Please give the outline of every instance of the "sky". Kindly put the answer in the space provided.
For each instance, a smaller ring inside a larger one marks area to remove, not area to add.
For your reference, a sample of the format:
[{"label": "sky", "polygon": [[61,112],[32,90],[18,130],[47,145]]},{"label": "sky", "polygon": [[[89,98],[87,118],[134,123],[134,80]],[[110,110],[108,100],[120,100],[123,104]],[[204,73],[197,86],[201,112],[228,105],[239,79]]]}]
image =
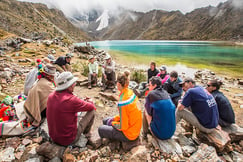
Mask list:
[{"label": "sky", "polygon": [[[205,7],[209,5],[213,6],[217,6],[220,2],[224,2],[228,0],[18,0],[21,1],[26,1],[39,2],[43,3],[48,4],[49,8],[51,5],[49,4],[54,4],[55,6],[63,11],[66,16],[70,15],[75,11],[81,11],[79,12],[87,11],[94,8],[97,9],[97,8],[111,10],[116,10],[118,6],[122,7],[126,9],[130,9],[130,10],[146,12],[155,9],[160,9],[168,11],[179,10],[183,13],[191,12],[192,11],[196,8]],[[233,0],[239,3],[243,4],[243,0]]]}]

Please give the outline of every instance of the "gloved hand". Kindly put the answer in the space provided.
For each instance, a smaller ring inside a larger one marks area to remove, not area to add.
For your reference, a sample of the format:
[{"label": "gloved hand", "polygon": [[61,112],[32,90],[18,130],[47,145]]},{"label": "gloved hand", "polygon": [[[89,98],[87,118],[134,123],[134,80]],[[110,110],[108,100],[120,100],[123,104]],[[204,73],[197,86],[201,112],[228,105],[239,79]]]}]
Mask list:
[{"label": "gloved hand", "polygon": [[114,119],[115,118],[111,118],[107,120],[107,124],[108,126],[112,126],[112,122]]}]

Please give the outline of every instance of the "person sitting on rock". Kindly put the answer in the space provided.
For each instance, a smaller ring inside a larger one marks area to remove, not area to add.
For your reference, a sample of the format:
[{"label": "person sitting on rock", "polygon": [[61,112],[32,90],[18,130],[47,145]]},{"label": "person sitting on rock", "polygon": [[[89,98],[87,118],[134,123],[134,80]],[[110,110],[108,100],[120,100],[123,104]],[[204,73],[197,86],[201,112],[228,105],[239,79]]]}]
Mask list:
[{"label": "person sitting on rock", "polygon": [[105,59],[105,64],[103,65],[102,72],[102,83],[103,85],[101,91],[105,91],[107,87],[112,89],[113,93],[117,92],[115,90],[115,80],[116,76],[115,71],[115,62],[112,60],[110,55],[108,53],[104,59]]},{"label": "person sitting on rock", "polygon": [[156,137],[159,139],[163,140],[168,139],[172,137],[175,131],[176,127],[175,110],[175,106],[172,101],[168,93],[162,88],[161,81],[160,77],[155,76],[150,79],[149,84],[149,92],[145,100],[145,109],[143,115],[143,138],[147,138],[147,133],[151,133]]},{"label": "person sitting on rock", "polygon": [[98,72],[98,64],[95,62],[95,58],[92,54],[89,58],[89,62],[88,67],[89,67],[88,80],[88,88],[91,89],[91,83],[92,85],[92,86],[96,86],[97,82]]},{"label": "person sitting on rock", "polygon": [[28,96],[29,91],[33,86],[37,79],[38,73],[38,67],[41,62],[41,60],[39,59],[36,60],[37,66],[35,67],[31,70],[30,71],[26,76],[24,84],[24,95]]},{"label": "person sitting on rock", "polygon": [[172,71],[170,74],[170,76],[168,80],[164,83],[163,88],[169,93],[172,100],[176,107],[178,103],[178,102],[181,98],[182,93],[183,91],[181,87],[179,85],[180,82],[182,81],[180,77],[179,77],[177,72],[176,71]]},{"label": "person sitting on rock", "polygon": [[144,82],[140,83],[138,89],[134,89],[134,93],[139,97],[140,97],[144,96],[146,91],[148,91],[148,87],[149,79],[154,76],[156,76],[159,72],[157,68],[156,67],[156,63],[152,61],[150,64],[150,67],[147,71],[147,82]]},{"label": "person sitting on rock", "polygon": [[[185,92],[185,94],[182,99],[182,101],[178,104],[176,112],[176,123],[177,123],[182,119],[186,120],[188,122],[192,125],[199,129],[201,131],[205,133],[211,133],[218,125],[219,115],[216,101],[213,97],[207,90],[200,86],[196,86],[194,80],[190,78],[185,78],[180,84]],[[189,108],[192,110],[190,111],[184,108]]]},{"label": "person sitting on rock", "polygon": [[70,71],[71,73],[71,64],[70,66],[71,59],[73,55],[71,53],[67,53],[66,56],[62,56],[58,57],[58,58],[55,62],[57,71],[61,73],[65,71]]},{"label": "person sitting on rock", "polygon": [[54,77],[56,73],[56,67],[50,64],[47,64],[41,69],[40,78],[29,91],[28,96],[24,104],[24,111],[28,122],[32,123],[33,126],[38,127],[41,122],[42,118],[46,117],[47,97],[48,99],[49,94],[54,91],[55,87]]},{"label": "person sitting on rock", "polygon": [[117,87],[120,92],[118,104],[119,115],[118,115],[114,117],[109,117],[103,120],[103,125],[98,128],[98,131],[101,138],[107,138],[113,140],[121,141],[124,142],[132,147],[138,144],[139,144],[139,136],[142,125],[142,114],[139,106],[139,102],[138,99],[131,89],[128,88],[129,82],[129,73],[130,72],[126,71],[118,74],[117,81]]},{"label": "person sitting on rock", "polygon": [[165,65],[162,65],[160,68],[160,73],[157,74],[157,76],[161,78],[161,81],[162,85],[167,81],[170,76],[167,72],[167,69]]},{"label": "person sitting on rock", "polygon": [[[49,134],[52,140],[56,143],[60,145],[66,146],[71,145],[76,145],[82,133],[89,139],[91,134],[90,132],[95,118],[95,111],[96,109],[91,99],[83,100],[74,95],[73,92],[78,78],[73,76],[71,72],[62,72],[57,78],[57,86],[55,91],[49,95],[47,103],[47,119]],[[86,112],[86,114],[78,121],[77,112]]]},{"label": "person sitting on rock", "polygon": [[225,95],[221,92],[219,90],[222,84],[223,84],[222,82],[215,79],[213,80],[208,81],[206,90],[212,94],[216,101],[218,109],[219,115],[219,125],[222,127],[227,127],[234,123],[235,123],[235,115],[232,107],[229,101]]}]

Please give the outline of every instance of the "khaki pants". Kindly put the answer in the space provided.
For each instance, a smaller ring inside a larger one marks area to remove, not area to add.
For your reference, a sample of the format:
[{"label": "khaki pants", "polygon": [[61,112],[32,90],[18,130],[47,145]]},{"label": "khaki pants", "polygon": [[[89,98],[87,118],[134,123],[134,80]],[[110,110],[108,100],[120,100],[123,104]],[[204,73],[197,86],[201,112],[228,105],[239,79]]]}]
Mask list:
[{"label": "khaki pants", "polygon": [[86,112],[86,114],[80,119],[78,123],[78,127],[77,134],[75,140],[71,143],[74,144],[79,140],[79,139],[82,133],[87,136],[88,135],[90,134],[91,129],[94,122],[95,116],[95,110],[90,111]]},{"label": "khaki pants", "polygon": [[177,109],[176,112],[176,123],[177,123],[182,119],[186,120],[188,122],[199,129],[201,131],[207,133],[211,133],[214,129],[213,127],[212,129],[206,128],[200,124],[196,116],[190,111],[186,109],[180,110]]}]

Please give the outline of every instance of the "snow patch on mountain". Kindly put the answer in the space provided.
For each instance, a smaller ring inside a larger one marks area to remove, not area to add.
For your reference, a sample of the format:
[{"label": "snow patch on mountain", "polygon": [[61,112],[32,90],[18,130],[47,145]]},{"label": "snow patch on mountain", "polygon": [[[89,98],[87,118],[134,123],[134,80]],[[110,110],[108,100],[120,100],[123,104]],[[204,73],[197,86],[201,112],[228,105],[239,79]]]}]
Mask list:
[{"label": "snow patch on mountain", "polygon": [[98,22],[100,21],[100,23],[97,29],[96,28],[97,31],[101,30],[105,28],[109,25],[109,18],[110,18],[108,13],[110,12],[108,10],[104,10],[104,11],[100,17],[95,21]]}]

